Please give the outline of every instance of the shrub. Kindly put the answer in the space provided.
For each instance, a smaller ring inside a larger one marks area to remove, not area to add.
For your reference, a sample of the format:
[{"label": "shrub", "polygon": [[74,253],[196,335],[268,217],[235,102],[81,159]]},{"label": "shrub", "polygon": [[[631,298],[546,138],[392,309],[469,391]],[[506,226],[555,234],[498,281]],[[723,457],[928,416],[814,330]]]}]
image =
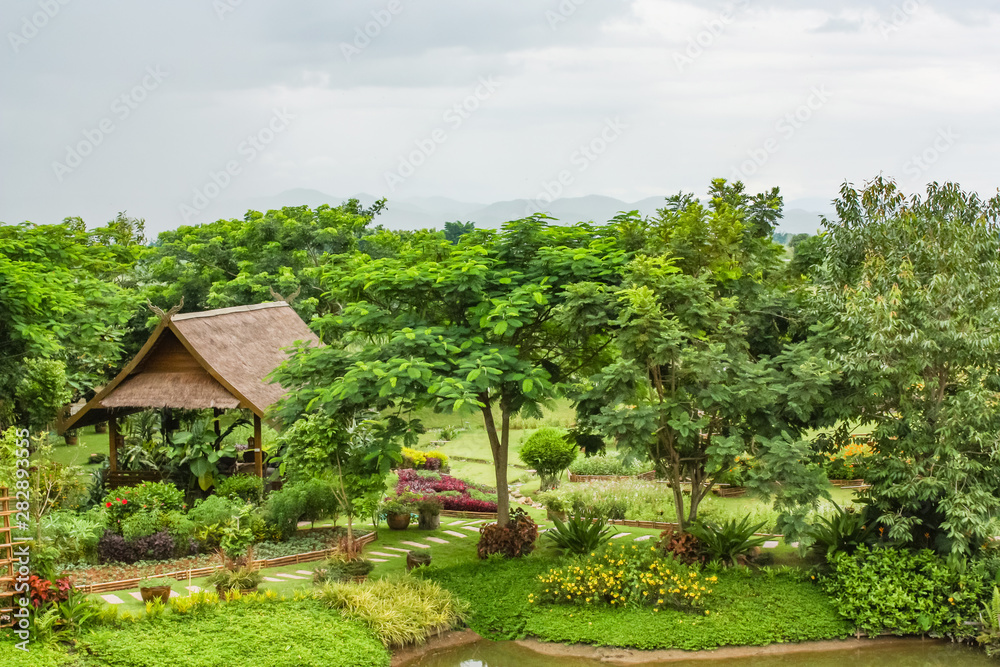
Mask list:
[{"label": "shrub", "polygon": [[165,560],[173,557],[175,550],[175,541],[168,531],[163,530],[148,536],[137,539],[131,545],[133,557],[137,560]]},{"label": "shrub", "polygon": [[577,448],[575,444],[566,438],[565,432],[557,429],[546,427],[535,431],[521,447],[519,455],[522,461],[530,467],[535,469],[541,478],[541,491],[558,486],[558,476],[573,463],[577,456]]},{"label": "shrub", "polygon": [[621,544],[609,546],[602,552],[586,556],[573,564],[551,570],[538,578],[546,588],[536,596],[529,596],[529,601],[534,602],[536,597],[539,601],[560,604],[574,604],[588,606],[605,604],[615,607],[647,606],[657,610],[673,607],[691,607],[700,604],[704,596],[713,592],[706,585],[718,581],[714,576],[703,578],[697,570],[667,557],[657,555],[655,548],[648,549]]},{"label": "shrub", "polygon": [[349,560],[335,557],[328,559],[320,566],[314,570],[314,581],[319,583],[342,582],[347,582],[357,577],[367,576],[375,567],[374,563],[366,559],[361,558]]},{"label": "shrub", "polygon": [[565,524],[558,519],[554,519],[555,527],[544,534],[553,541],[557,549],[574,554],[581,555],[597,549],[610,541],[612,533],[604,520],[595,520],[573,516]]},{"label": "shrub", "polygon": [[577,475],[606,476],[617,476],[636,475],[649,469],[637,461],[625,467],[620,457],[610,455],[604,455],[576,459],[569,467],[569,471]]},{"label": "shrub", "polygon": [[359,621],[371,629],[384,645],[392,647],[424,642],[428,636],[456,626],[466,618],[467,606],[461,600],[435,583],[406,576],[366,581],[359,584],[329,583],[316,596],[332,608],[340,610],[347,618]]},{"label": "shrub", "polygon": [[315,479],[288,485],[269,495],[263,510],[263,516],[277,531],[283,540],[295,534],[299,520],[317,520],[336,511],[337,505],[329,483],[322,480]]},{"label": "shrub", "polygon": [[689,532],[700,540],[704,552],[710,560],[719,562],[725,565],[733,566],[738,563],[745,564],[748,555],[755,549],[759,548],[768,538],[754,535],[764,524],[751,524],[748,516],[738,522],[734,520],[728,521],[719,525],[709,522],[698,522],[689,527]]},{"label": "shrub", "polygon": [[93,510],[82,514],[66,511],[54,511],[43,518],[43,538],[58,551],[57,560],[65,564],[78,562],[97,563],[97,546],[106,526],[107,517],[103,512]]},{"label": "shrub", "polygon": [[111,490],[104,498],[103,504],[110,509],[114,520],[122,520],[132,513],[144,510],[157,510],[161,511],[180,510],[184,508],[184,493],[174,485],[168,482],[143,482],[136,486]]},{"label": "shrub", "polygon": [[835,512],[830,516],[819,516],[817,523],[811,526],[808,534],[811,540],[810,551],[813,555],[826,559],[831,555],[838,552],[853,554],[859,546],[871,542],[874,537],[874,522],[867,522],[863,514],[849,508],[845,509],[834,503]]},{"label": "shrub", "polygon": [[286,541],[279,542],[269,541],[257,543],[253,545],[255,557],[261,559],[270,559],[322,550],[330,548],[331,541],[346,530],[340,526],[337,530],[322,535],[314,533],[294,536]]},{"label": "shrub", "polygon": [[93,453],[88,456],[87,464],[98,465],[108,460],[109,460],[109,455],[102,453]]},{"label": "shrub", "polygon": [[151,511],[143,510],[132,514],[123,520],[121,528],[122,535],[126,540],[131,541],[154,534],[159,530],[161,522],[161,514],[157,511]]},{"label": "shrub", "polygon": [[263,579],[263,575],[259,569],[249,564],[228,567],[218,570],[207,579],[207,583],[224,591],[243,590],[257,588]]},{"label": "shrub", "polygon": [[243,500],[242,501],[248,503],[260,504],[263,494],[263,480],[255,475],[239,474],[224,479],[216,485],[215,494],[226,498]]},{"label": "shrub", "polygon": [[402,461],[399,467],[407,469],[428,470],[435,471],[447,467],[448,463],[448,456],[442,452],[435,450],[426,452],[407,447],[403,447],[401,451]]},{"label": "shrub", "polygon": [[829,558],[831,572],[823,581],[823,587],[833,598],[841,614],[870,636],[874,636],[884,631],[900,635],[934,632],[941,633],[967,634],[970,630],[962,625],[963,620],[974,618],[978,612],[977,603],[983,589],[982,579],[970,568],[963,574],[949,568],[944,560],[929,550],[913,552],[892,548],[870,548],[862,544],[853,554],[842,552],[832,554]]},{"label": "shrub", "polygon": [[515,508],[510,511],[510,519],[507,525],[502,527],[495,523],[488,524],[482,528],[480,539],[477,545],[477,554],[480,559],[486,558],[490,555],[498,553],[508,558],[526,556],[533,551],[538,535],[537,526],[528,514],[521,508]]},{"label": "shrub", "polygon": [[832,454],[827,454],[823,463],[828,479],[835,480],[842,480],[863,479],[867,472],[868,462],[873,454],[871,446],[866,442],[851,441]]},{"label": "shrub", "polygon": [[402,469],[398,471],[398,481],[396,487],[397,496],[408,492],[421,496],[435,494],[442,499],[444,509],[457,511],[496,512],[496,499],[495,490],[485,486],[473,484],[446,474]]},{"label": "shrub", "polygon": [[700,540],[690,532],[684,532],[671,527],[661,533],[657,548],[662,553],[668,555],[685,564],[703,563],[706,557],[704,548]]},{"label": "shrub", "polygon": [[223,525],[238,515],[244,504],[241,500],[234,500],[218,495],[212,495],[196,503],[188,513],[188,518],[198,529],[215,524]]},{"label": "shrub", "polygon": [[97,545],[98,559],[99,563],[133,563],[136,559],[132,548],[123,537],[110,530],[106,530]]}]

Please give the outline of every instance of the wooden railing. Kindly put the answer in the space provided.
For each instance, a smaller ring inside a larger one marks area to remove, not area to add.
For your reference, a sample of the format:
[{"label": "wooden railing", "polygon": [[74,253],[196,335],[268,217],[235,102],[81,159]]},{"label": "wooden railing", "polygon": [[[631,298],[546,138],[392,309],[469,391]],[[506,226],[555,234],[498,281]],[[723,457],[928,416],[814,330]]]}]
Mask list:
[{"label": "wooden railing", "polygon": [[0,627],[9,627],[13,625],[13,614],[14,580],[16,572],[16,568],[13,556],[13,533],[11,523],[11,517],[17,512],[9,507],[14,498],[8,495],[8,489],[0,486]]}]

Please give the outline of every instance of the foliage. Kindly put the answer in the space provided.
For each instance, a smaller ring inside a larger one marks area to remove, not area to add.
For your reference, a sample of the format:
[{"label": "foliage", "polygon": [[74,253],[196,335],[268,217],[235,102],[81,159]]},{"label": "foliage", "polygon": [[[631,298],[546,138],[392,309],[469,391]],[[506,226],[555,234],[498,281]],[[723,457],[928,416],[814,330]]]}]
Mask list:
[{"label": "foliage", "polygon": [[519,454],[522,461],[537,472],[542,479],[541,491],[558,486],[558,475],[571,465],[577,456],[577,448],[574,442],[566,438],[565,432],[557,429],[547,427],[535,431],[521,447]]},{"label": "foliage", "polygon": [[503,524],[499,522],[486,524],[482,527],[479,540],[477,544],[477,554],[480,560],[494,554],[500,554],[508,558],[515,558],[525,556],[531,553],[534,549],[538,534],[537,526],[530,516],[521,507],[510,510],[509,521]]},{"label": "foliage", "polygon": [[79,562],[96,563],[98,543],[105,529],[107,518],[100,510],[83,513],[56,511],[47,516],[43,522],[43,540],[58,550],[57,560],[61,563],[72,563]]},{"label": "foliage", "polygon": [[554,519],[554,527],[545,533],[546,537],[552,541],[559,550],[573,554],[580,555],[596,550],[609,542],[611,538],[611,530],[604,520],[595,520],[575,516],[571,516],[565,523],[558,519]]},{"label": "foliage", "polygon": [[689,532],[698,538],[706,555],[712,560],[731,566],[744,563],[753,550],[760,547],[768,537],[753,535],[763,527],[763,523],[753,525],[748,515],[738,522],[734,519],[717,525],[711,522],[698,522],[688,527]]},{"label": "foliage", "polygon": [[319,567],[314,570],[314,581],[321,583],[336,582],[347,582],[354,578],[367,576],[375,568],[375,563],[363,558],[349,559],[334,557],[326,560]]},{"label": "foliage", "polygon": [[149,588],[171,586],[178,584],[176,580],[165,577],[153,577],[151,578],[143,579],[140,583],[140,588]]},{"label": "foliage", "polygon": [[36,611],[65,601],[69,598],[72,589],[71,581],[67,578],[58,579],[54,581],[46,579],[35,574],[30,574],[28,578],[28,598],[31,605]]},{"label": "foliage", "polygon": [[317,594],[317,598],[332,608],[340,610],[346,618],[359,621],[372,630],[387,647],[396,647],[414,643],[423,643],[429,636],[457,626],[464,619],[467,605],[437,584],[407,576],[379,579],[355,584],[327,583]]},{"label": "foliage", "polygon": [[663,531],[656,546],[659,551],[685,564],[704,563],[706,559],[705,548],[700,539],[691,532],[679,530],[672,527]]},{"label": "foliage", "polygon": [[31,224],[0,225],[0,327],[0,430],[13,425],[15,416],[27,417],[33,430],[44,428],[56,415],[69,391],[77,392],[103,383],[120,358],[122,331],[137,306],[136,293],[116,279],[133,268],[139,244],[135,243],[136,228],[141,238],[141,223],[133,220],[116,228],[112,225],[88,232],[80,219],[68,219],[61,224],[41,225]]},{"label": "foliage", "polygon": [[859,190],[845,183],[835,204],[840,221],[826,223],[827,258],[817,282],[816,317],[825,323],[824,342],[837,357],[845,377],[845,393],[829,407],[848,419],[873,424],[865,497],[892,541],[923,544],[925,532],[939,553],[968,553],[992,532],[990,522],[1000,508],[1000,468],[994,443],[1000,430],[1000,413],[994,408],[1000,398],[996,360],[1000,355],[1000,338],[995,335],[1000,302],[999,226],[1000,194],[987,202],[951,183],[928,185],[925,197],[904,195],[892,182],[879,177]]},{"label": "foliage", "polygon": [[417,497],[413,494],[405,493],[400,495],[392,496],[386,498],[381,505],[381,512],[387,515],[392,514],[410,514],[414,512],[416,508],[416,501]]},{"label": "foliage", "polygon": [[237,516],[245,505],[242,500],[234,499],[221,495],[211,495],[195,504],[189,511],[187,515],[188,520],[194,524],[197,529],[215,524],[224,525]]},{"label": "foliage", "polygon": [[827,477],[832,480],[849,480],[864,479],[868,472],[868,463],[874,452],[866,440],[858,441],[852,440],[833,453],[826,454],[823,463]]},{"label": "foliage", "polygon": [[183,492],[174,485],[168,482],[153,482],[143,481],[139,485],[110,490],[101,502],[107,508],[110,519],[110,525],[120,527],[123,521],[133,513],[145,511],[175,511],[185,508]]},{"label": "foliage", "polygon": [[400,469],[398,473],[398,480],[396,488],[397,495],[411,493],[420,496],[436,495],[442,502],[444,509],[459,511],[494,512],[498,511],[497,495],[490,488],[477,485],[443,473],[421,474],[409,469]]},{"label": "foliage", "polygon": [[255,566],[249,563],[240,565],[230,565],[214,572],[206,581],[207,584],[216,587],[224,592],[238,590],[255,589],[263,580],[263,573]]},{"label": "foliage", "polygon": [[893,548],[870,548],[862,544],[853,554],[838,552],[829,556],[830,574],[823,580],[823,587],[832,597],[842,615],[872,637],[884,631],[899,635],[928,633],[961,636],[969,633],[969,629],[962,626],[962,621],[974,618],[978,611],[978,601],[984,582],[971,570],[961,573],[948,567],[944,559],[929,550],[914,552]]},{"label": "foliage", "polygon": [[811,553],[826,560],[836,553],[851,555],[862,545],[871,543],[874,539],[875,527],[874,522],[866,519],[863,513],[855,511],[851,508],[843,508],[834,503],[835,513],[829,516],[820,516],[809,532],[810,544],[809,548]]},{"label": "foliage", "polygon": [[160,513],[146,510],[142,510],[131,514],[122,522],[121,529],[121,534],[126,540],[131,541],[151,535],[157,531],[160,525]]},{"label": "foliage", "polygon": [[980,618],[982,625],[982,632],[976,637],[976,641],[985,648],[986,653],[991,657],[996,656],[1000,645],[1000,589],[994,585],[992,595],[988,602],[983,603]]},{"label": "foliage", "polygon": [[339,508],[331,488],[331,483],[317,479],[286,485],[281,489],[270,494],[264,504],[262,511],[266,521],[275,528],[283,539],[291,537],[297,529],[297,525],[300,520],[315,521],[334,513]]},{"label": "foliage", "polygon": [[[345,306],[342,311],[313,321],[328,345],[301,350],[273,374],[284,386],[299,387],[282,403],[278,413],[288,422],[315,409],[331,414],[350,414],[358,409],[373,409],[380,413],[409,414],[423,407],[452,412],[480,411],[494,459],[500,523],[507,522],[508,497],[507,480],[510,419],[516,415],[538,416],[544,404],[561,393],[560,386],[572,373],[596,363],[605,346],[599,331],[604,322],[575,319],[563,306],[576,285],[600,302],[602,283],[615,282],[626,255],[617,248],[614,231],[583,224],[571,226],[549,225],[543,215],[507,223],[499,233],[474,231],[454,246],[438,235],[417,235],[393,257],[355,256],[349,263],[329,266],[322,280],[332,299]],[[407,432],[412,436],[423,429],[414,421]]]},{"label": "foliage", "polygon": [[223,479],[216,485],[215,494],[221,496],[241,500],[245,502],[259,504],[263,496],[263,480],[256,475],[244,474],[238,474]]},{"label": "foliage", "polygon": [[401,451],[401,458],[400,468],[407,468],[431,470],[439,470],[448,468],[448,456],[442,452],[435,450],[425,452],[407,447],[403,447]]},{"label": "foliage", "polygon": [[[80,638],[81,650],[86,652],[95,663],[112,667],[173,667],[189,664],[196,658],[207,665],[226,665],[237,664],[247,667],[330,667],[334,665],[364,665],[374,667],[389,667],[389,654],[375,636],[359,623],[347,620],[326,610],[316,601],[269,601],[263,596],[243,596],[240,600],[215,604],[202,602],[196,611],[166,615],[159,622],[127,624],[123,627],[99,629]],[[192,637],[202,638],[193,643]]]},{"label": "foliage", "polygon": [[[697,519],[699,505],[740,453],[748,452],[761,459],[764,476],[754,484],[761,493],[773,494],[784,509],[809,508],[823,492],[822,474],[802,437],[807,428],[829,418],[820,410],[831,393],[832,367],[821,351],[808,346],[804,333],[793,329],[795,305],[788,286],[781,283],[779,248],[770,239],[775,220],[780,216],[781,199],[776,190],[753,196],[744,193],[742,184],[713,180],[708,207],[689,195],[671,197],[655,218],[645,223],[623,216],[618,222],[642,238],[642,250],[628,265],[622,287],[614,293],[615,305],[607,317],[617,357],[580,386],[577,396],[578,426],[616,439],[620,449],[653,461],[659,476],[671,481],[676,519],[683,527]],[[682,492],[682,481],[691,481],[689,496]]]},{"label": "foliage", "polygon": [[602,476],[632,476],[640,474],[648,469],[648,465],[644,466],[641,461],[634,461],[627,465],[621,457],[612,455],[599,455],[575,459],[568,468],[570,472],[577,475]]},{"label": "foliage", "polygon": [[567,485],[555,491],[546,492],[547,505],[555,509],[556,505],[581,516],[611,520],[631,519],[664,520],[664,490],[662,485],[639,480],[617,480],[615,481],[600,481]]},{"label": "foliage", "polygon": [[[716,576],[702,577],[696,569],[656,554],[656,547],[640,548],[635,545],[618,544],[608,546],[599,553],[592,553],[569,565],[552,570],[538,578],[545,589],[537,595],[537,601],[542,603],[588,605],[606,604],[617,608],[643,606],[658,611],[670,607],[691,607],[700,605],[703,597],[711,594],[712,590],[706,587],[718,581]],[[529,601],[535,603],[535,596],[530,594]]]},{"label": "foliage", "polygon": [[177,431],[169,433],[169,441],[171,446],[170,457],[178,467],[186,467],[197,481],[199,487],[204,491],[212,487],[220,477],[218,465],[221,458],[236,458],[236,447],[225,440],[235,429],[250,422],[244,419],[235,420],[220,434],[216,436],[210,419],[203,418],[195,420],[188,431]]},{"label": "foliage", "polygon": [[331,539],[339,533],[332,532],[328,534],[320,535],[314,534],[296,535],[285,541],[279,542],[258,542],[253,545],[255,557],[262,559],[272,559],[302,553],[306,553],[330,548]]}]

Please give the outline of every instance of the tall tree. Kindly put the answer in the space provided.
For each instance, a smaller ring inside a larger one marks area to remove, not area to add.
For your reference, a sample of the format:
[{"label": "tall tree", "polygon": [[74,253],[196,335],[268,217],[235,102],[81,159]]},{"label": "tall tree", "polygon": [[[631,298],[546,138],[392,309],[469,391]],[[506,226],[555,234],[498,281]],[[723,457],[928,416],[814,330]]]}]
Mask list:
[{"label": "tall tree", "polygon": [[457,247],[438,237],[427,237],[389,258],[373,259],[362,255],[346,266],[330,266],[324,277],[331,296],[345,305],[343,311],[316,322],[325,339],[341,343],[299,353],[274,375],[283,385],[303,387],[286,400],[278,413],[288,422],[317,407],[333,415],[370,407],[403,418],[420,408],[480,411],[493,454],[498,498],[498,522],[507,523],[508,501],[507,469],[511,418],[516,415],[540,416],[543,405],[558,395],[571,377],[597,360],[608,342],[603,334],[606,315],[570,321],[566,301],[573,294],[580,313],[589,305],[599,309],[608,304],[600,286],[617,282],[625,258],[612,236],[613,230],[584,224],[567,227],[548,225],[543,215],[507,223],[500,232],[477,231],[463,236]]},{"label": "tall tree", "polygon": [[831,322],[829,344],[835,352],[852,390],[840,403],[841,415],[872,423],[873,455],[866,478],[871,487],[864,495],[870,510],[890,539],[953,553],[967,553],[989,534],[990,521],[1000,507],[1000,411],[1000,225],[1000,196],[985,201],[953,184],[928,184],[925,197],[904,195],[893,182],[879,177],[859,190],[845,183],[835,204],[839,221],[826,221],[828,256],[819,279],[821,316]]}]

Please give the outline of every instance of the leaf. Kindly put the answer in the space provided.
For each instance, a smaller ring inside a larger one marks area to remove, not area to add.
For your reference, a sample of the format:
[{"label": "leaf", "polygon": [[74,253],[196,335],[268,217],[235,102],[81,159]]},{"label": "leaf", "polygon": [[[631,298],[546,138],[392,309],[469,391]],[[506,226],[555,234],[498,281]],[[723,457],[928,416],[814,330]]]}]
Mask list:
[{"label": "leaf", "polygon": [[530,378],[525,378],[522,383],[522,389],[523,393],[527,394],[531,392],[534,386],[534,381]]},{"label": "leaf", "polygon": [[494,326],[493,331],[494,335],[501,336],[505,333],[508,327],[508,323],[505,321],[501,321]]}]

